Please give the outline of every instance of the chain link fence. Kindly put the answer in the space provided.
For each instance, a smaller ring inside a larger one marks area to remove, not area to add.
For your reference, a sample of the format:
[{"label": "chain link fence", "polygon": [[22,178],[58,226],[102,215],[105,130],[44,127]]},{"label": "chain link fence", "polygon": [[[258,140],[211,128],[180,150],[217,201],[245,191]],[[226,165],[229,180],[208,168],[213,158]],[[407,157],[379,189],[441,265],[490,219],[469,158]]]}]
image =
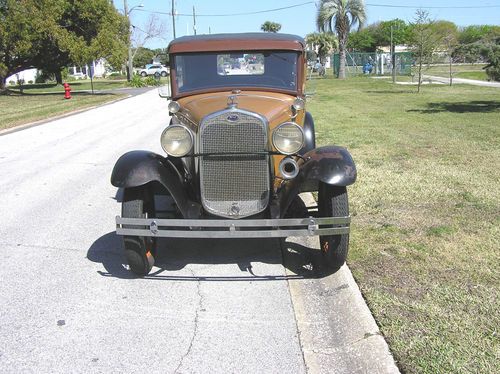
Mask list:
[{"label": "chain link fence", "polygon": [[[372,53],[346,52],[346,76],[353,76],[367,74],[383,76],[384,75],[392,75],[392,59],[390,53]],[[411,52],[399,52],[395,54],[395,61],[396,75],[405,76],[411,76],[411,68],[414,63],[414,59]],[[331,66],[334,75],[338,76],[340,64],[340,57],[338,53],[335,53],[331,59]]]}]

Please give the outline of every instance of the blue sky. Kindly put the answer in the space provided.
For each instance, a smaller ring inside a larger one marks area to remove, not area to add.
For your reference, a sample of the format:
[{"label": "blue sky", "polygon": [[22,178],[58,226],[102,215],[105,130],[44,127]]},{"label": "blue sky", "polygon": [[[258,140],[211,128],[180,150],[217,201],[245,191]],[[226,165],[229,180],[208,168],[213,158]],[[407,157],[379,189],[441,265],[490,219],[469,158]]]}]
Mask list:
[{"label": "blue sky", "polygon": [[[308,2],[305,0],[253,0],[249,1],[237,0],[176,0],[176,12],[182,14],[191,14],[194,5],[197,15],[196,21],[198,34],[210,33],[243,32],[253,32],[260,31],[261,24],[268,20],[280,23],[282,27],[281,32],[296,34],[302,36],[315,31],[315,24],[316,6],[313,2],[292,8],[278,11],[251,15],[218,17],[205,15],[252,12],[291,6]],[[414,17],[416,8],[397,8],[373,6],[382,5],[427,7],[496,6],[496,8],[442,9],[433,8],[428,10],[432,19],[438,20],[443,19],[452,21],[461,27],[474,24],[483,24],[500,25],[500,0],[488,0],[409,0],[405,1],[389,0],[365,0],[367,7],[368,19],[367,24],[389,19],[400,18],[410,22]],[[131,15],[132,23],[142,28],[151,11],[167,13],[171,11],[171,0],[128,0],[129,8],[141,4],[145,6],[132,11]],[[161,20],[165,23],[166,31],[163,39],[157,39],[149,42],[146,46],[152,48],[165,47],[173,37],[171,16],[158,14]],[[176,37],[193,33],[193,21],[192,16],[184,16],[178,15],[176,19]],[[123,0],[114,0],[116,7],[123,10]]]}]

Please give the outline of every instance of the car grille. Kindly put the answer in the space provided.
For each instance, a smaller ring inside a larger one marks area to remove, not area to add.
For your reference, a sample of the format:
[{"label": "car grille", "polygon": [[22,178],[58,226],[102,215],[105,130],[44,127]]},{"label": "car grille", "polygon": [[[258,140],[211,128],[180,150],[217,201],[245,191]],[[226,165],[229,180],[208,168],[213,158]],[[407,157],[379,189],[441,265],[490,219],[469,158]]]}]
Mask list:
[{"label": "car grille", "polygon": [[267,150],[267,128],[263,120],[255,114],[233,110],[228,110],[208,117],[201,123],[200,140],[200,154],[218,153],[218,155],[208,155],[200,157],[200,179],[202,203],[207,211],[216,215],[232,218],[240,218],[258,213],[264,210],[268,205],[270,187],[269,166],[269,156],[261,153]]}]

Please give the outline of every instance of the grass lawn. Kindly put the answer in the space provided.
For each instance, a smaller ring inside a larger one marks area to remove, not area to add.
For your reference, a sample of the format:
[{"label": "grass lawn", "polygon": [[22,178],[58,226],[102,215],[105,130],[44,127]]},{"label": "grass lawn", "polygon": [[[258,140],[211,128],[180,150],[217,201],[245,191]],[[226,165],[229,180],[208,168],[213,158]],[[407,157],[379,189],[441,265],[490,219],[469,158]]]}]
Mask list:
[{"label": "grass lawn", "polygon": [[[453,77],[458,78],[470,79],[487,81],[488,77],[484,69],[482,68],[486,65],[480,64],[469,65],[453,65],[452,68]],[[424,70],[424,74],[431,75],[439,76],[449,78],[449,66],[443,65],[438,65],[436,66],[432,66]]]},{"label": "grass lawn", "polygon": [[73,93],[71,99],[65,101],[63,93],[53,94],[38,94],[32,95],[28,94],[22,95],[12,93],[9,95],[0,95],[0,130],[26,123],[47,118],[80,109],[104,103],[125,96],[120,94],[98,94],[94,95]]},{"label": "grass lawn", "polygon": [[331,78],[310,80],[308,85],[316,85],[316,95],[308,99],[308,109],[315,117],[318,145],[335,144],[346,146],[352,153],[358,168],[358,181],[349,190],[351,213],[353,217],[349,265],[401,369],[407,373],[497,373],[500,356],[499,332],[500,320],[499,286],[500,281],[500,89],[464,85],[424,85],[419,95],[414,87],[393,85],[388,81],[360,77],[342,81]]},{"label": "grass lawn", "polygon": [[[25,93],[59,92],[64,94],[64,89],[62,86],[55,83],[41,83],[39,84],[25,84],[22,86]],[[97,79],[93,81],[94,90],[109,90],[127,87],[127,80],[111,80]],[[76,81],[68,82],[71,87],[72,92],[83,91],[91,90],[91,84],[90,80],[78,80]],[[9,90],[16,92],[19,92],[19,86],[8,86]]]}]

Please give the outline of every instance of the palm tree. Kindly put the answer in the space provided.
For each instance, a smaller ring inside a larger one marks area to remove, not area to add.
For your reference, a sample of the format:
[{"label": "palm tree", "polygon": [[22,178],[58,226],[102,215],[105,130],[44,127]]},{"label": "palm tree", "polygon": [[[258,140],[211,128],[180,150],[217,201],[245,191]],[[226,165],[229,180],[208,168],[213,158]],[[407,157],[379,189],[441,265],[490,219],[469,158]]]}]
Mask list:
[{"label": "palm tree", "polygon": [[261,30],[265,32],[270,32],[275,33],[279,32],[281,28],[281,24],[274,22],[270,21],[266,21],[265,23],[261,25]]},{"label": "palm tree", "polygon": [[361,28],[366,19],[366,12],[365,5],[363,0],[320,0],[317,17],[317,26],[320,31],[326,31],[333,32],[334,28],[338,36],[340,60],[339,78],[345,79],[346,52],[346,47],[349,33],[352,27],[358,24],[358,29]]}]

